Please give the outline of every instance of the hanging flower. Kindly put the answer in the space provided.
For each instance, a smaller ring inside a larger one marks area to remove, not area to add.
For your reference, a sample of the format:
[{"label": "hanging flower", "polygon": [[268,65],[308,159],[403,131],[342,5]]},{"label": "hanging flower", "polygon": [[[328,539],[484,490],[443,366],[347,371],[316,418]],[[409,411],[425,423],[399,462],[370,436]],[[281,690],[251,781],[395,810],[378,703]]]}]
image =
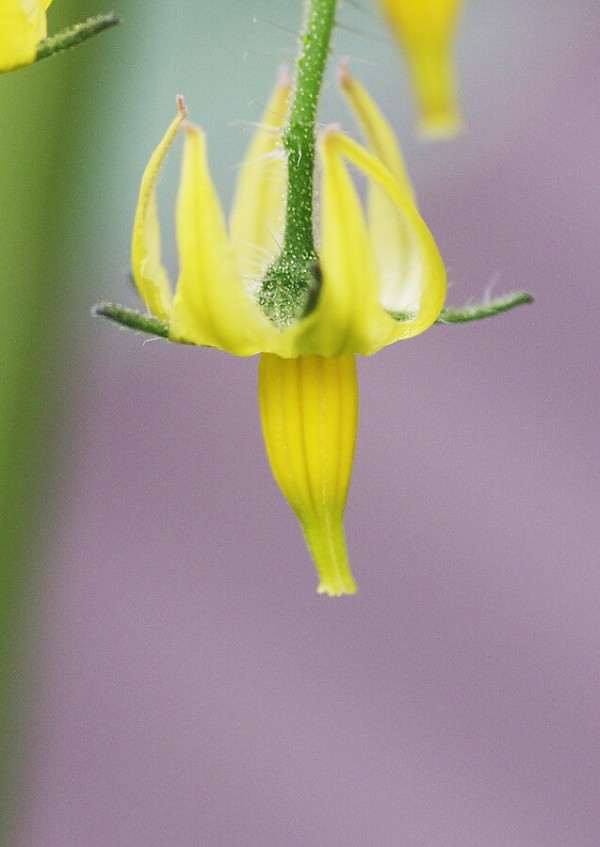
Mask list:
[{"label": "hanging flower", "polygon": [[[215,347],[241,357],[262,353],[259,370],[259,401],[266,448],[275,479],[300,521],[320,578],[319,592],[337,596],[357,591],[348,562],[342,518],[350,479],[358,422],[358,389],[354,354],[371,355],[385,346],[423,332],[436,320],[444,303],[445,270],[433,238],[416,209],[396,141],[374,103],[345,69],[341,75],[342,86],[367,136],[368,150],[332,126],[324,131],[318,142],[321,170],[319,259],[312,272],[313,287],[295,309],[267,314],[261,305],[261,292],[267,270],[279,253],[284,223],[286,171],[280,135],[286,119],[290,83],[287,77],[280,79],[241,170],[229,227],[209,174],[204,133],[189,121],[181,98],[177,115],[151,158],[143,176],[132,238],[132,269],[138,291],[153,316],[146,327],[179,343]],[[178,132],[184,135],[183,160],[176,215],[179,275],[174,294],[162,263],[155,188],[160,168]],[[367,218],[345,163],[349,163],[367,178],[369,189]]]},{"label": "hanging flower", "polygon": [[33,63],[36,58],[36,46],[47,36],[46,10],[53,0],[0,0],[0,73]]},{"label": "hanging flower", "polygon": [[433,137],[454,135],[462,128],[462,121],[457,104],[455,74],[452,53],[452,43],[457,20],[463,0],[378,0],[380,7],[404,50],[412,79],[419,111],[419,129],[426,136]]}]

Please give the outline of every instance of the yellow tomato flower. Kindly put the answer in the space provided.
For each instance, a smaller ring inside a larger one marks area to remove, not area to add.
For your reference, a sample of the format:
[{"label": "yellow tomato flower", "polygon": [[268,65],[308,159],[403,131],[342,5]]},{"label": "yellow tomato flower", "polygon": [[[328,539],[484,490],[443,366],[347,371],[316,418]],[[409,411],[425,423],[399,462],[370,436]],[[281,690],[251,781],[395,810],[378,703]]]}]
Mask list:
[{"label": "yellow tomato flower", "polygon": [[462,128],[462,121],[457,104],[455,74],[452,53],[452,44],[457,19],[463,0],[379,0],[379,4],[397,38],[403,46],[414,86],[420,116],[419,127],[424,135],[432,137],[456,134]]},{"label": "yellow tomato flower", "polygon": [[[290,83],[286,77],[279,82],[241,169],[233,208],[228,227],[208,169],[204,133],[189,121],[181,99],[178,114],[152,156],[143,176],[132,238],[132,270],[139,293],[152,314],[168,325],[168,338],[176,342],[219,348],[240,357],[262,353],[259,370],[259,401],[266,448],[275,479],[299,519],[319,575],[319,592],[334,595],[355,593],[356,587],[348,562],[342,517],[350,480],[358,420],[358,391],[354,354],[369,355],[394,342],[424,332],[438,317],[445,298],[445,270],[435,242],[415,207],[397,143],[376,106],[345,69],[342,75],[343,88],[364,130],[369,150],[331,126],[318,141],[321,171],[319,261],[309,305],[292,321],[266,317],[258,302],[263,275],[280,251],[284,221],[286,170],[280,135],[286,120]],[[184,136],[183,161],[176,213],[179,274],[174,294],[162,263],[155,188],[160,168],[171,145],[180,130]],[[369,188],[367,217],[345,163],[349,163],[366,177]]]},{"label": "yellow tomato flower", "polygon": [[11,70],[35,62],[37,44],[47,36],[46,10],[53,0],[0,0],[0,72]]}]

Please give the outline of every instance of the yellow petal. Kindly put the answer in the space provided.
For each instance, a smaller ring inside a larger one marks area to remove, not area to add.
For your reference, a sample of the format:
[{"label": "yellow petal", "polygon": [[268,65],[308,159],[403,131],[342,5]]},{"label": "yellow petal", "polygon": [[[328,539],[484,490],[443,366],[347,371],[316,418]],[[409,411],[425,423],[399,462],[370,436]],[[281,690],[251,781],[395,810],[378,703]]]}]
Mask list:
[{"label": "yellow petal", "polygon": [[368,354],[372,352],[374,335],[378,338],[378,327],[382,313],[379,304],[379,284],[375,261],[370,245],[362,208],[355,188],[335,144],[336,130],[330,130],[321,137],[320,144],[322,175],[321,202],[321,245],[319,251],[323,282],[315,311],[302,322],[303,333],[298,343],[303,355],[313,353],[324,356],[340,356],[352,353]]},{"label": "yellow petal", "polygon": [[[418,311],[418,291],[411,291],[411,286],[405,275],[406,257],[410,255],[410,248],[412,237],[412,227],[403,215],[399,213],[395,202],[377,182],[371,179],[368,183],[367,215],[370,241],[376,258],[381,284],[381,302],[400,312]],[[417,205],[402,156],[393,131],[374,102],[363,87],[350,75],[347,63],[339,68],[339,81],[364,132],[370,152],[385,165],[408,200]]]},{"label": "yellow petal", "polygon": [[32,63],[36,57],[36,46],[47,34],[45,10],[46,6],[42,0],[1,0],[0,7],[0,72],[6,71]]},{"label": "yellow petal", "polygon": [[452,44],[456,23],[463,0],[378,0],[398,38],[403,44],[415,91],[420,114],[420,131],[428,137],[449,136],[457,133],[462,127],[462,121],[457,104],[455,74],[452,55]]},{"label": "yellow petal", "polygon": [[265,353],[261,358],[259,370],[259,400],[265,444],[273,474],[282,492],[299,519],[320,579],[318,591],[333,596],[356,593],[356,587],[349,565],[343,527],[343,515],[350,481],[358,421],[358,388],[354,356],[329,359],[315,356],[286,359]]},{"label": "yellow petal", "polygon": [[232,245],[237,257],[239,270],[248,288],[253,289],[253,280],[257,285],[265,269],[280,249],[283,234],[286,175],[285,161],[280,136],[288,115],[291,80],[288,71],[282,70],[275,90],[266,108],[259,128],[254,137],[240,172],[230,220],[230,232]]},{"label": "yellow petal", "polygon": [[179,113],[173,121],[149,161],[143,175],[135,217],[132,238],[132,270],[134,279],[140,295],[151,312],[162,320],[169,320],[172,296],[167,273],[161,262],[161,249],[160,228],[157,211],[156,187],[162,164],[186,114],[185,106],[181,97],[178,101]]},{"label": "yellow petal", "polygon": [[244,290],[237,270],[235,258],[228,239],[223,211],[209,173],[204,135],[200,129],[188,124],[185,128],[184,154],[177,206],[177,235],[180,269],[176,292],[173,304],[169,336],[173,340],[199,345],[214,346],[240,356],[254,355],[264,349],[261,332],[267,322],[257,305]]},{"label": "yellow petal", "polygon": [[[382,324],[372,336],[370,353],[398,340],[411,337],[424,331],[436,320],[444,304],[446,289],[446,277],[444,265],[434,240],[423,220],[392,175],[379,161],[357,143],[341,133],[331,133],[330,145],[337,155],[344,157],[384,190],[394,205],[399,224],[402,228],[404,252],[401,258],[402,263],[393,279],[384,280],[386,286],[381,290],[382,306],[387,312],[408,313],[405,320],[395,321],[385,315],[381,318]],[[381,339],[385,323],[385,340]]]},{"label": "yellow petal", "polygon": [[391,173],[408,198],[416,205],[413,188],[408,175],[402,154],[393,131],[366,90],[350,73],[347,61],[343,62],[338,69],[338,81],[356,117],[365,136],[368,148],[376,158],[380,160]]}]

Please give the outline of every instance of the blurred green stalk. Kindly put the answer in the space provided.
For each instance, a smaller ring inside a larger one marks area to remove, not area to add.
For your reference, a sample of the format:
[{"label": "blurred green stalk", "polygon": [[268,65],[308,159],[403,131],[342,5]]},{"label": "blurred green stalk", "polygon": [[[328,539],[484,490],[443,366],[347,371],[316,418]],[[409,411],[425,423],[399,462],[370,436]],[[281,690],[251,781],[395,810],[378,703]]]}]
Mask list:
[{"label": "blurred green stalk", "polygon": [[0,369],[0,844],[14,843],[27,716],[23,709],[31,679],[33,646],[28,637],[32,623],[30,599],[34,589],[38,561],[43,560],[43,540],[38,537],[36,526],[41,517],[43,499],[48,487],[47,445],[55,438],[52,393],[57,363],[57,322],[67,290],[55,284],[58,260],[55,202],[60,172],[58,157],[68,125],[65,120],[58,86],[51,87],[57,71],[44,75],[38,68],[19,71],[0,80]]},{"label": "blurred green stalk", "polygon": [[[35,633],[44,592],[37,587],[42,574],[47,573],[51,518],[48,506],[50,492],[62,484],[59,461],[63,450],[65,404],[69,394],[68,353],[75,341],[66,338],[69,300],[79,305],[85,293],[68,291],[71,278],[65,271],[66,249],[78,220],[73,210],[73,195],[82,176],[75,163],[81,132],[78,116],[89,95],[85,82],[102,51],[86,45],[58,58],[0,76],[0,845],[19,844],[23,780],[34,735],[35,719],[32,683],[36,674],[35,657],[40,654],[39,633]],[[65,0],[52,16],[53,29],[82,16],[82,3]],[[101,38],[98,47],[109,48],[109,38]]]}]

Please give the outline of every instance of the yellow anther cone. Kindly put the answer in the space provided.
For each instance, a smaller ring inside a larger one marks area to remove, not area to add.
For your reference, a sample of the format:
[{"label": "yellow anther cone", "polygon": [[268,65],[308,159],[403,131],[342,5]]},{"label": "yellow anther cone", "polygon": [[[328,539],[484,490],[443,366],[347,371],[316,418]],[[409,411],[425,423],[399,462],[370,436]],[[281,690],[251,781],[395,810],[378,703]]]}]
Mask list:
[{"label": "yellow anther cone", "polygon": [[333,596],[356,593],[356,587],[348,561],[343,524],[343,514],[349,486],[358,424],[358,386],[354,356],[327,358],[319,356],[303,356],[293,359],[285,359],[272,354],[262,354],[259,369],[259,402],[266,449],[274,476],[282,492],[299,519],[320,579],[318,592]]}]

